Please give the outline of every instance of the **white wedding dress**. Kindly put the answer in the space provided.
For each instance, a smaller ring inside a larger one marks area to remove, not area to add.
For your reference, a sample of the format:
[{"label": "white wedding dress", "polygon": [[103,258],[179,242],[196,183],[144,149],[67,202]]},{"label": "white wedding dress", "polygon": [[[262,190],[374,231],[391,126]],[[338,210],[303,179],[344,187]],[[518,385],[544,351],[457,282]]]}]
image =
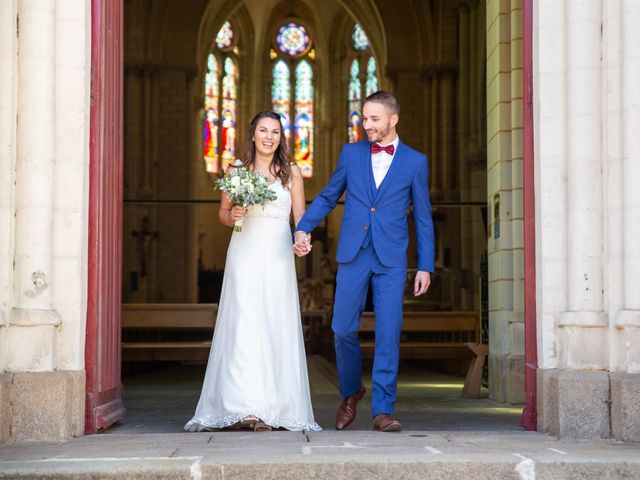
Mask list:
[{"label": "white wedding dress", "polygon": [[283,427],[289,430],[321,430],[313,416],[302,330],[291,232],[289,221],[291,210],[291,193],[277,181],[269,187],[277,193],[277,199],[264,206],[249,206],[241,232],[234,232],[229,244],[217,319],[203,387],[194,417],[184,427],[188,432],[222,428],[235,424],[251,414],[275,428]]}]

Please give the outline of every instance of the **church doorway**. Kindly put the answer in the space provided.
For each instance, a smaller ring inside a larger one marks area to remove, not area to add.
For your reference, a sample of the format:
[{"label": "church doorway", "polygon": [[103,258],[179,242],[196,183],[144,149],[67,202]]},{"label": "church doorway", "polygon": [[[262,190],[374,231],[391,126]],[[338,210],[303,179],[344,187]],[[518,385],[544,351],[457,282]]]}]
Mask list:
[{"label": "church doorway", "polygon": [[[195,405],[214,324],[230,231],[216,222],[220,195],[211,188],[213,180],[242,152],[248,121],[257,110],[274,109],[284,118],[291,148],[306,178],[307,201],[311,201],[331,175],[341,144],[362,139],[361,108],[364,96],[380,88],[396,93],[402,108],[399,132],[403,141],[430,156],[430,184],[436,230],[437,273],[427,298],[417,302],[408,295],[405,310],[420,323],[432,318],[474,326],[462,331],[418,329],[404,334],[417,348],[407,350],[400,388],[414,412],[427,415],[412,428],[437,424],[439,406],[458,397],[473,355],[458,345],[466,342],[487,344],[489,357],[485,367],[480,399],[459,402],[462,423],[451,422],[450,428],[464,428],[465,415],[484,404],[479,426],[516,427],[525,399],[535,405],[535,382],[525,389],[525,340],[535,352],[535,331],[525,325],[526,289],[535,279],[523,269],[533,232],[525,236],[523,192],[534,183],[523,174],[525,129],[522,71],[527,68],[522,34],[523,3],[496,6],[480,1],[389,2],[332,0],[295,2],[274,0],[159,2],[132,0],[93,19],[96,32],[110,20],[121,37],[120,50],[94,60],[105,72],[105,90],[91,112],[96,115],[95,139],[105,136],[91,156],[114,170],[94,170],[91,178],[103,182],[90,211],[98,249],[90,255],[96,280],[89,293],[96,300],[95,315],[88,317],[87,370],[94,369],[97,378],[88,378],[88,419],[89,434],[123,418],[119,379],[124,373],[125,403],[131,416],[138,411]],[[316,231],[314,254],[297,263],[312,382],[317,388],[314,401],[329,405],[324,424],[330,426],[336,395],[329,322],[335,271],[335,250],[342,206]],[[93,47],[108,51],[113,39],[97,36]],[[158,391],[168,395],[164,406],[146,403]],[[113,209],[111,216],[97,218],[102,205]],[[96,401],[97,384],[107,391],[102,401]],[[104,130],[106,118],[113,118],[114,131]],[[107,108],[119,105],[117,94],[122,95],[122,111]],[[112,135],[120,126],[122,145]],[[105,275],[102,262],[115,266]],[[535,358],[528,369],[535,375]]]}]

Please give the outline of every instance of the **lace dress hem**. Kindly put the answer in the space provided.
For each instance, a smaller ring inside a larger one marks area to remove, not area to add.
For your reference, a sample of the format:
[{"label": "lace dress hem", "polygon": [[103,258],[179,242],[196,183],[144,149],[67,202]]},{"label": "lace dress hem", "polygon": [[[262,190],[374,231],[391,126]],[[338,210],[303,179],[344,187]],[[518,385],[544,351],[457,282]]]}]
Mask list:
[{"label": "lace dress hem", "polygon": [[300,419],[292,417],[282,417],[284,418],[270,417],[254,413],[249,413],[245,414],[237,414],[224,417],[216,417],[208,415],[200,417],[193,417],[184,427],[184,431],[197,432],[213,429],[220,429],[232,426],[248,416],[255,416],[268,425],[274,428],[284,428],[291,431],[322,431],[322,428],[315,422],[310,423],[302,422]]}]

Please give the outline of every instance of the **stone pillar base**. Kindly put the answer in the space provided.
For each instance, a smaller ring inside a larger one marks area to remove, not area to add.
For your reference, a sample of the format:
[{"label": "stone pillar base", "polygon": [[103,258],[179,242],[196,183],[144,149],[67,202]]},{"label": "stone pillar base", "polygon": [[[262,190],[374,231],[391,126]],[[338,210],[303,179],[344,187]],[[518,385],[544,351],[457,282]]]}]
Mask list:
[{"label": "stone pillar base", "polygon": [[11,374],[4,373],[0,373],[0,444],[8,442],[10,435],[10,424],[9,420],[10,404],[10,395],[9,395],[11,384]]},{"label": "stone pillar base", "polygon": [[5,373],[0,375],[0,442],[45,441],[62,441],[74,436],[80,436],[84,433],[85,371],[56,371],[54,372],[31,372]]},{"label": "stone pillar base", "polygon": [[616,440],[627,441],[640,442],[640,374],[618,373],[611,373],[611,419],[612,435]]},{"label": "stone pillar base", "polygon": [[489,376],[489,395],[491,399],[500,402],[514,404],[521,404],[525,402],[524,381],[524,356],[512,354],[500,355],[490,355],[488,360]]},{"label": "stone pillar base", "polygon": [[605,371],[587,371],[581,370],[539,369],[537,373],[537,394],[538,430],[562,438],[590,439],[610,437],[610,409],[609,402],[610,398],[609,373]]}]

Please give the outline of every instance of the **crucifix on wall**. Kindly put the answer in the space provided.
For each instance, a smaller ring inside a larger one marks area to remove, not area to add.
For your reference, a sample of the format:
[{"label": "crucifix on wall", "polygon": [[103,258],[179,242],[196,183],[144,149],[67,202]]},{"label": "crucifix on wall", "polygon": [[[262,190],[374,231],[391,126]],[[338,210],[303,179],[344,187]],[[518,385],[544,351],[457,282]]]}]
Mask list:
[{"label": "crucifix on wall", "polygon": [[158,237],[159,233],[150,229],[150,220],[148,216],[144,216],[142,219],[142,225],[140,230],[135,230],[130,233],[137,238],[138,251],[140,260],[140,277],[147,277],[147,269],[150,246],[151,241]]}]

